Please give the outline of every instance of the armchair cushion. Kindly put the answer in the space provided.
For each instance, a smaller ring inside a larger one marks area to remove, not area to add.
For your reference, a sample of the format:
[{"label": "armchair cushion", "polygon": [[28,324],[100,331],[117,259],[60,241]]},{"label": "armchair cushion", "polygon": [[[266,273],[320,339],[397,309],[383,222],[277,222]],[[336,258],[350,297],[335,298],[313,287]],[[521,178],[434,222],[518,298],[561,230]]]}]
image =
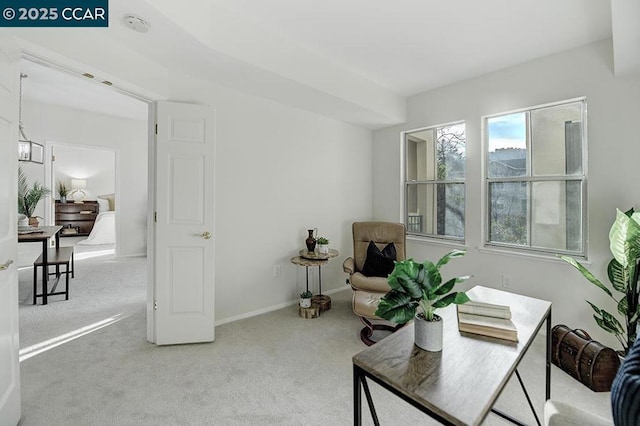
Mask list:
[{"label": "armchair cushion", "polygon": [[365,261],[362,271],[362,274],[368,277],[386,277],[394,270],[394,262],[396,259],[396,249],[394,243],[390,243],[385,246],[382,251],[378,248],[374,242],[370,240]]},{"label": "armchair cushion", "polygon": [[367,277],[360,272],[356,272],[351,275],[349,280],[351,285],[354,290],[359,290],[382,293],[380,296],[384,295],[387,292],[391,289],[389,285],[386,277]]},{"label": "armchair cushion", "polygon": [[385,294],[383,293],[375,293],[364,291],[357,291],[353,293],[353,310],[356,315],[367,318],[374,319],[380,319],[375,314],[375,312],[379,303],[379,299]]}]

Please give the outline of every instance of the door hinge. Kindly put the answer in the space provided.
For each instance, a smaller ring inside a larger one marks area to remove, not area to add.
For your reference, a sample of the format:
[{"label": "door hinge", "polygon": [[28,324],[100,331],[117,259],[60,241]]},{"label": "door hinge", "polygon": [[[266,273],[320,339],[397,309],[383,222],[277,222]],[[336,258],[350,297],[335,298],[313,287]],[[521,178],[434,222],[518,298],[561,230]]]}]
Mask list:
[{"label": "door hinge", "polygon": [[158,125],[156,122],[155,127],[155,133],[157,136],[158,132]]},{"label": "door hinge", "polygon": [[156,310],[157,310],[157,300],[154,300],[153,309]]},{"label": "door hinge", "polygon": [[51,160],[53,162],[55,162],[55,155],[52,155]]},{"label": "door hinge", "polygon": [[157,211],[155,211],[154,214],[154,223],[157,223]]}]

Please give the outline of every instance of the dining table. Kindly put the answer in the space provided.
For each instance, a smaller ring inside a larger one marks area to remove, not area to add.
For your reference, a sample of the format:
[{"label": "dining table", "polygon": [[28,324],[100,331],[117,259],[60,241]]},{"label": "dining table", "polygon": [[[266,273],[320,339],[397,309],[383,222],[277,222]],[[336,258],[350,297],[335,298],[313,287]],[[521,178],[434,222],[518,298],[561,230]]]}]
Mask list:
[{"label": "dining table", "polygon": [[48,303],[48,254],[49,240],[54,237],[56,251],[60,246],[59,236],[62,226],[40,226],[36,228],[22,229],[18,228],[18,243],[31,243],[38,242],[42,244],[42,257],[45,273],[43,273],[43,281],[42,304],[45,305]]}]

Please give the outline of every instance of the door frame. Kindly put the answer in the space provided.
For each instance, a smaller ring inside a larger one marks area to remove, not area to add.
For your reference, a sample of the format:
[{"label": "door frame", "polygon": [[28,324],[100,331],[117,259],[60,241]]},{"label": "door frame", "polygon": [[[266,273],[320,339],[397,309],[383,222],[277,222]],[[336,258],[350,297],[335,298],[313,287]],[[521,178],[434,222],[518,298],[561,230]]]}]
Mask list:
[{"label": "door frame", "polygon": [[[147,247],[146,251],[147,259],[147,341],[155,343],[155,321],[153,301],[155,296],[155,237],[154,216],[156,201],[155,193],[156,189],[156,169],[155,165],[156,157],[155,141],[156,131],[156,102],[164,99],[150,98],[140,93],[145,92],[138,86],[137,91],[126,90],[113,87],[120,93],[137,99],[148,104],[148,116],[147,120],[148,126],[147,157],[148,164],[147,221]],[[83,73],[70,64],[64,62],[63,58],[56,56],[57,60],[50,59],[40,52],[39,55],[20,47],[20,59],[29,60],[56,70],[80,77]],[[45,169],[45,174],[51,175]],[[52,52],[47,50],[48,54]],[[116,184],[116,192],[118,187]]]}]

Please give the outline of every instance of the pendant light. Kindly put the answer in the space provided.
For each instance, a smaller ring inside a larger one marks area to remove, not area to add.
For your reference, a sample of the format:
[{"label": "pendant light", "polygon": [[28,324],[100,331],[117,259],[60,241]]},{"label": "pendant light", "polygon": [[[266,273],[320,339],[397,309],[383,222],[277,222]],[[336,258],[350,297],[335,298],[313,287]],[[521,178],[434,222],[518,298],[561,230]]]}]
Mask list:
[{"label": "pendant light", "polygon": [[44,146],[32,141],[25,135],[22,120],[22,83],[23,79],[27,78],[28,74],[20,73],[19,110],[19,129],[18,152],[18,159],[19,161],[43,164],[44,154]]}]

